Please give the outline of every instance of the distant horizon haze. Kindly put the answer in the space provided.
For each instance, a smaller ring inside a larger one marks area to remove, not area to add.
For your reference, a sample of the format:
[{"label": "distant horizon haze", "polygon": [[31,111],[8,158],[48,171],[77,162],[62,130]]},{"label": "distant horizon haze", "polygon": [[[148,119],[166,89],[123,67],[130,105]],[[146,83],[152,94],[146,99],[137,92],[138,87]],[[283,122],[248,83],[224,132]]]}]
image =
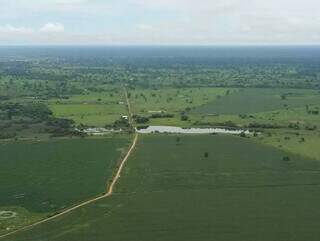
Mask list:
[{"label": "distant horizon haze", "polygon": [[224,45],[320,45],[320,33],[319,28],[320,16],[316,10],[320,8],[320,2],[316,0],[268,0],[203,0],[199,1],[191,0],[53,0],[43,1],[39,0],[0,0],[0,45],[153,45]]}]

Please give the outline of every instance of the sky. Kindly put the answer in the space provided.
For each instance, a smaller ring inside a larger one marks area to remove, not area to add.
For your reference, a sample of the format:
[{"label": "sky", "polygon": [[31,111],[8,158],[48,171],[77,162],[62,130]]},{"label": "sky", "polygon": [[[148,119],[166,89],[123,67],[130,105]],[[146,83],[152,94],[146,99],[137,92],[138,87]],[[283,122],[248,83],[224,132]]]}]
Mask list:
[{"label": "sky", "polygon": [[311,44],[320,44],[320,0],[314,0],[9,0],[0,0],[0,45],[236,45]]}]

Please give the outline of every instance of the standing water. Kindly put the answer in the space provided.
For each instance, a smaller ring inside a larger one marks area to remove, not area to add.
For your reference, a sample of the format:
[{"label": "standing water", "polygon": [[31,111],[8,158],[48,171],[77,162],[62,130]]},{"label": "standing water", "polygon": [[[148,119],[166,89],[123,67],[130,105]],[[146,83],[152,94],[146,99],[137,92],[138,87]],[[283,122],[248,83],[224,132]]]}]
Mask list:
[{"label": "standing water", "polygon": [[242,130],[240,129],[234,130],[219,128],[185,128],[170,126],[149,126],[148,128],[142,129],[137,130],[137,132],[142,134],[161,133],[184,134],[215,134],[213,133],[219,134],[217,133],[226,134],[240,134],[242,133],[249,134],[251,133],[247,130]]}]

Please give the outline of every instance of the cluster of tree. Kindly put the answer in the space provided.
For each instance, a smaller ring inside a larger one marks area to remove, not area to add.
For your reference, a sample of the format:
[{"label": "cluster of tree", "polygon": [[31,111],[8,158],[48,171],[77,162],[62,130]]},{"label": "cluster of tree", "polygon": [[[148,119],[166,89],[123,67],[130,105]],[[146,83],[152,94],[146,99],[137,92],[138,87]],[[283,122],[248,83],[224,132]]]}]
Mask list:
[{"label": "cluster of tree", "polygon": [[17,135],[15,132],[11,133],[4,133],[0,132],[0,139],[11,139],[16,137]]},{"label": "cluster of tree", "polygon": [[303,126],[301,126],[300,122],[294,122],[296,123],[291,123],[287,126],[292,129],[299,130],[302,128],[304,128],[306,130],[312,131],[317,130],[317,126],[315,125],[306,124]]},{"label": "cluster of tree", "polygon": [[305,128],[306,130],[313,131],[317,129],[317,126],[315,125],[306,125]]},{"label": "cluster of tree", "polygon": [[239,117],[242,119],[252,118],[252,119],[256,118],[252,115],[243,114],[239,114]]},{"label": "cluster of tree", "polygon": [[290,123],[288,126],[288,128],[298,130],[300,129],[300,125],[297,121],[296,123]]},{"label": "cluster of tree", "polygon": [[291,160],[291,158],[289,156],[285,156],[281,159],[286,162],[292,161]]},{"label": "cluster of tree", "polygon": [[52,115],[52,111],[45,104],[41,103],[4,103],[0,104],[0,109],[2,118],[7,118],[5,119],[11,120],[16,117],[23,117],[39,121],[45,121],[49,119]]},{"label": "cluster of tree", "polygon": [[133,119],[134,119],[136,123],[140,124],[144,124],[149,122],[150,120],[150,119],[167,118],[173,118],[174,116],[174,114],[160,113],[155,113],[149,116],[145,116],[137,115],[138,114],[133,115]]},{"label": "cluster of tree", "polygon": [[255,123],[249,123],[246,127],[246,128],[255,129],[278,129],[282,127],[276,124],[268,123],[259,123],[253,122]]},{"label": "cluster of tree", "polygon": [[46,130],[47,132],[52,134],[52,136],[60,136],[73,135],[77,135],[77,132],[74,131],[74,121],[72,120],[52,117],[48,119],[46,123]]},{"label": "cluster of tree", "polygon": [[148,117],[137,115],[133,115],[133,119],[134,119],[136,123],[140,124],[144,124],[148,122],[149,122],[150,118]]},{"label": "cluster of tree", "polygon": [[238,125],[235,123],[229,120],[229,121],[222,122],[214,124],[216,125],[214,126],[226,127],[224,128],[229,128],[233,129],[234,128],[238,128]]},{"label": "cluster of tree", "polygon": [[188,121],[189,120],[189,116],[184,113],[182,114],[181,115],[181,121]]},{"label": "cluster of tree", "polygon": [[308,105],[306,105],[306,110],[308,114],[315,115],[319,115],[319,107],[312,108]]},{"label": "cluster of tree", "polygon": [[309,114],[315,115],[319,115],[319,110],[309,110],[308,113]]},{"label": "cluster of tree", "polygon": [[130,127],[130,125],[129,120],[124,118],[121,118],[117,120],[112,124],[114,125],[109,126],[111,125],[104,126],[107,128],[111,127],[117,129],[121,129],[119,128],[125,129]]},{"label": "cluster of tree", "polygon": [[[63,119],[54,117],[52,112],[45,103],[31,102],[29,103],[4,103],[0,104],[0,120],[10,126],[11,132],[7,132],[3,138],[10,138],[15,137],[18,132],[24,129],[30,128],[34,125],[39,125],[44,126],[44,131],[53,135],[54,136],[58,136],[71,135],[75,134],[74,129],[74,121],[67,119]],[[11,134],[15,132],[15,135]]]},{"label": "cluster of tree", "polygon": [[181,121],[188,121],[189,120],[189,116],[187,115],[187,111],[183,111],[180,113],[180,117]]},{"label": "cluster of tree", "polygon": [[174,114],[164,113],[155,113],[151,115],[150,114],[149,118],[155,118],[153,119],[162,118],[173,118],[174,116]]},{"label": "cluster of tree", "polygon": [[135,127],[138,129],[136,130],[141,130],[146,129],[150,126],[147,125],[142,125]]}]

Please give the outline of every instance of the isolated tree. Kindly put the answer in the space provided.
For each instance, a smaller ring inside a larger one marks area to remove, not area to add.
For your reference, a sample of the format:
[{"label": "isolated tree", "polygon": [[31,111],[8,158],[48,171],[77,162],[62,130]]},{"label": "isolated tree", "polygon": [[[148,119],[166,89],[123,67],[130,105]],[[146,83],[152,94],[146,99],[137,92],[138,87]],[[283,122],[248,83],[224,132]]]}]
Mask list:
[{"label": "isolated tree", "polygon": [[291,160],[289,156],[284,156],[283,159],[283,161],[287,161],[287,162]]},{"label": "isolated tree", "polygon": [[208,158],[209,157],[209,153],[207,152],[205,152],[204,155],[205,158]]},{"label": "isolated tree", "polygon": [[181,116],[181,121],[188,121],[189,119],[190,118],[186,115],[184,114],[182,115]]}]

